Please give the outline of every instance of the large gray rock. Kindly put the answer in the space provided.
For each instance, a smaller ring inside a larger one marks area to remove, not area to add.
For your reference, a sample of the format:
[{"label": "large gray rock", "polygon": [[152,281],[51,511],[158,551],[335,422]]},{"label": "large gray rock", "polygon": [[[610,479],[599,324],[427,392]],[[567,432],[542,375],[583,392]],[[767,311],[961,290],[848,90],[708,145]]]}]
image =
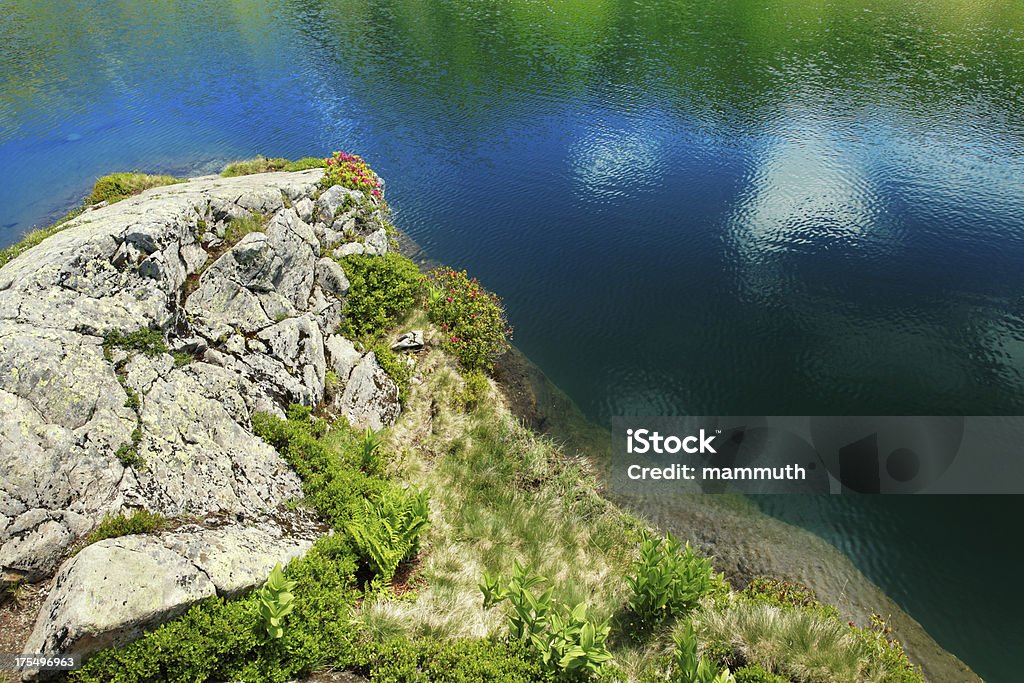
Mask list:
[{"label": "large gray rock", "polygon": [[357,428],[369,428],[375,431],[393,425],[400,412],[399,391],[397,384],[386,374],[377,361],[375,355],[371,350],[360,362],[351,373],[338,404],[339,411]]},{"label": "large gray rock", "polygon": [[100,649],[125,643],[139,636],[143,630],[178,615],[197,602],[216,594],[215,585],[204,572],[188,560],[162,545],[158,539],[144,536],[131,536],[102,541],[86,548],[64,565],[56,577],[33,631],[26,644],[25,651],[85,655]]},{"label": "large gray rock", "polygon": [[356,205],[362,203],[365,197],[363,193],[357,190],[352,190],[338,186],[333,186],[323,192],[317,200],[316,205],[319,212],[319,218],[329,224],[340,211],[348,205]]},{"label": "large gray rock", "polygon": [[339,335],[332,335],[327,338],[326,347],[329,366],[342,383],[346,383],[353,370],[362,358],[362,356],[351,341]]}]

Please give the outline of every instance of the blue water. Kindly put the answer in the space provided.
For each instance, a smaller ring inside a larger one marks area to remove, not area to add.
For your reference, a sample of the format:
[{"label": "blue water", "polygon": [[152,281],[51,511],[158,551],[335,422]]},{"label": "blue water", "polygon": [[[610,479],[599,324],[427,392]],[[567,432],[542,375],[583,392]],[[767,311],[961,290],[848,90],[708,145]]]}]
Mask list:
[{"label": "blue water", "polygon": [[[693,0],[496,1],[182,1],[170,3],[0,0],[0,246],[64,213],[106,172],[129,169],[186,174],[214,172],[229,160],[257,155],[296,157],[342,149],[361,153],[385,179],[397,223],[434,258],[471,271],[507,300],[518,346],[599,423],[617,414],[1024,414],[1024,7],[1006,0],[772,0],[705,3]],[[1016,681],[1012,644],[1024,641],[1020,596],[1012,588],[1023,552],[1011,544],[1023,506],[1019,499],[843,499],[763,502],[771,513],[813,529],[844,550],[943,644],[991,681]]]}]

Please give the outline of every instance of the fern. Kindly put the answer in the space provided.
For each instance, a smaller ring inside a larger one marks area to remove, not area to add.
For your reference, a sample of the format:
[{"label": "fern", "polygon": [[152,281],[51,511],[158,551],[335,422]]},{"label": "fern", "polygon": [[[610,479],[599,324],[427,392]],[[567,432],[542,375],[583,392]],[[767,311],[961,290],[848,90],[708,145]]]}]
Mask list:
[{"label": "fern", "polygon": [[391,580],[399,564],[416,556],[419,550],[420,539],[429,527],[429,494],[424,490],[408,490],[388,489],[375,504],[364,500],[364,515],[348,525],[347,530],[361,556],[380,580],[386,582]]}]

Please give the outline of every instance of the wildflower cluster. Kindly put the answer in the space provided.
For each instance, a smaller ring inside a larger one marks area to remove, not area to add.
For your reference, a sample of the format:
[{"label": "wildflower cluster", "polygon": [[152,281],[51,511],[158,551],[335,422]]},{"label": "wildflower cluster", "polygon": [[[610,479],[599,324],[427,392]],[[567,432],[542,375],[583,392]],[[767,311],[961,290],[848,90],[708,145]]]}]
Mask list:
[{"label": "wildflower cluster", "polygon": [[508,339],[511,335],[504,308],[498,296],[482,288],[478,280],[469,278],[466,272],[443,267],[432,270],[427,276],[429,296],[426,307],[431,320],[441,328],[443,347],[454,354],[466,369],[490,369],[497,357],[509,348]]},{"label": "wildflower cluster", "polygon": [[340,185],[349,189],[358,190],[379,199],[381,195],[381,181],[360,156],[338,151],[326,160],[326,166],[324,182],[326,186]]}]

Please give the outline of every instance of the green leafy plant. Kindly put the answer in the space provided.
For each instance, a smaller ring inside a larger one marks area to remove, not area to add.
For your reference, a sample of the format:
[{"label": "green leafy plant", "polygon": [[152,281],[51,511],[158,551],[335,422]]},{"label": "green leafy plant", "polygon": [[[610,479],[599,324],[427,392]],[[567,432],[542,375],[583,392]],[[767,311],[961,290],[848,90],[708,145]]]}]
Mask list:
[{"label": "green leafy plant", "polygon": [[698,648],[697,637],[692,625],[688,621],[673,637],[675,645],[674,656],[674,667],[672,679],[678,683],[728,683],[736,681],[727,668],[719,672],[715,666],[705,658],[698,655]]},{"label": "green leafy plant", "polygon": [[712,587],[712,568],[710,560],[695,553],[688,543],[684,544],[669,533],[663,540],[647,533],[641,542],[639,557],[634,564],[634,573],[626,579],[633,593],[628,604],[642,625],[650,627],[670,618],[680,616],[692,610],[698,602]]},{"label": "green leafy plant", "polygon": [[545,669],[563,679],[576,679],[600,673],[612,657],[605,644],[610,631],[608,622],[598,623],[588,618],[587,607],[583,602],[570,607],[554,599],[551,586],[539,594],[532,589],[548,581],[544,577],[533,575],[516,560],[511,578],[507,582],[497,576],[485,573],[480,586],[486,609],[505,601],[511,606],[508,613],[509,633],[512,640],[526,644],[533,652]]},{"label": "green leafy plant", "polygon": [[366,561],[380,583],[386,583],[390,581],[400,563],[413,557],[418,553],[421,537],[429,527],[429,494],[424,490],[390,488],[386,490],[377,502],[364,501],[364,514],[349,524],[346,530],[352,538],[360,557]]},{"label": "green leafy plant", "polygon": [[409,259],[395,252],[389,252],[383,256],[363,255],[348,255],[339,260],[350,282],[350,287],[343,313],[342,332],[353,337],[373,339],[384,332],[412,307],[420,292],[421,280],[417,266]]},{"label": "green leafy plant", "polygon": [[294,606],[294,596],[291,591],[296,587],[296,582],[286,578],[279,562],[274,567],[268,579],[258,593],[259,611],[263,626],[268,636],[272,639],[281,639],[284,634],[283,622],[285,617],[292,613]]},{"label": "green leafy plant", "polygon": [[463,366],[468,369],[488,370],[492,367],[497,357],[508,350],[511,331],[504,308],[498,296],[482,288],[478,280],[468,277],[466,272],[443,267],[431,270],[427,277],[429,285],[426,304],[429,318],[441,328],[442,346],[455,355]]},{"label": "green leafy plant", "polygon": [[365,428],[360,443],[360,466],[365,472],[379,474],[383,473],[383,466],[380,454],[383,446],[383,438],[379,432],[375,432],[369,428]]}]

